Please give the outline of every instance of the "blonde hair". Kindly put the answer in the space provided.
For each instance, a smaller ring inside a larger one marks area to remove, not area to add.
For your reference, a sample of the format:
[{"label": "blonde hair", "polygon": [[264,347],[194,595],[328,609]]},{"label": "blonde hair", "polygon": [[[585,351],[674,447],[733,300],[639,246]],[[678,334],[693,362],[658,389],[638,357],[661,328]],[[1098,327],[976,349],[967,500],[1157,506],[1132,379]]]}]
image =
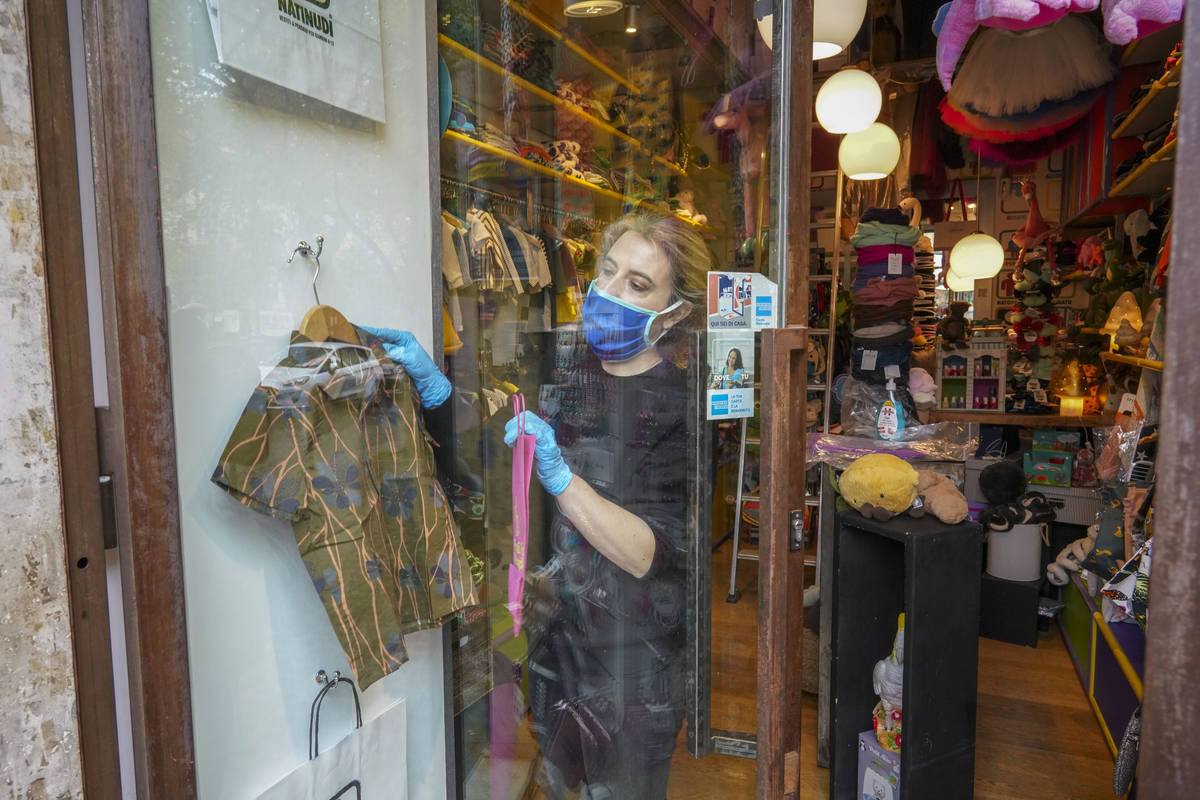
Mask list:
[{"label": "blonde hair", "polygon": [[673,292],[676,298],[690,301],[696,309],[703,306],[707,272],[712,259],[705,243],[692,226],[678,217],[645,211],[635,211],[620,218],[608,226],[602,234],[601,259],[624,234],[632,232],[654,244],[666,259],[670,267]]}]

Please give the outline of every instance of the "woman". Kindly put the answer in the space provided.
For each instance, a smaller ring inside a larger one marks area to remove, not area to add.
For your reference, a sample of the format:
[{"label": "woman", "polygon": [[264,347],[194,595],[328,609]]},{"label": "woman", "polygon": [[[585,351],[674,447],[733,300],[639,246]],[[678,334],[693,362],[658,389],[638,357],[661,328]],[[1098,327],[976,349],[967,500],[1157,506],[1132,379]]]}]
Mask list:
[{"label": "woman", "polygon": [[742,355],[739,348],[730,348],[724,369],[714,382],[718,384],[712,388],[720,389],[741,388],[744,377],[744,364]]},{"label": "woman", "polygon": [[[539,573],[556,590],[559,609],[530,657],[531,697],[535,725],[546,764],[547,787],[556,799],[582,784],[587,797],[659,800],[665,797],[670,763],[683,718],[686,565],[687,385],[684,372],[673,363],[669,344],[698,303],[709,258],[705,245],[686,224],[672,217],[634,213],[617,221],[604,232],[598,270],[583,307],[583,333],[590,353],[563,380],[550,422],[525,411],[524,431],[536,436],[537,477],[558,503],[551,531],[552,559]],[[518,426],[516,418],[507,424],[506,443],[514,444]]]}]

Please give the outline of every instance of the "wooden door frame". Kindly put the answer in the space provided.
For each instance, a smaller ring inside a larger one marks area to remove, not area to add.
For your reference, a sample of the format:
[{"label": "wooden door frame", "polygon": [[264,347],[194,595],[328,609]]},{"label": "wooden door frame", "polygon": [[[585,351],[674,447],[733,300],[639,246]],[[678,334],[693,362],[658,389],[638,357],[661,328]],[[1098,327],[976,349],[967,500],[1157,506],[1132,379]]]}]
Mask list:
[{"label": "wooden door frame", "polygon": [[[140,798],[194,798],[196,793],[190,686],[188,666],[182,556],[164,264],[161,237],[148,0],[124,0],[118,3],[83,0],[84,55],[89,108],[110,407],[99,419],[100,471],[112,475],[115,523],[121,565],[136,795]],[[68,51],[64,39],[38,43],[62,61]],[[65,17],[67,0],[47,0],[45,4]]]},{"label": "wooden door frame", "polygon": [[121,787],[110,633],[103,516],[84,255],[84,238],[77,156],[67,10],[65,2],[29,2],[25,4],[44,266],[53,379],[66,570],[72,637],[83,793],[89,798],[119,798]]},{"label": "wooden door frame", "polygon": [[800,756],[803,664],[802,660],[804,557],[797,540],[802,533],[805,502],[805,431],[806,362],[810,221],[811,128],[813,111],[812,0],[778,0],[773,21],[774,59],[773,92],[775,117],[772,129],[772,251],[774,274],[780,276],[783,328],[763,331],[761,419],[762,496],[759,555],[759,629],[757,676],[758,705],[756,782],[758,798],[800,798]]}]

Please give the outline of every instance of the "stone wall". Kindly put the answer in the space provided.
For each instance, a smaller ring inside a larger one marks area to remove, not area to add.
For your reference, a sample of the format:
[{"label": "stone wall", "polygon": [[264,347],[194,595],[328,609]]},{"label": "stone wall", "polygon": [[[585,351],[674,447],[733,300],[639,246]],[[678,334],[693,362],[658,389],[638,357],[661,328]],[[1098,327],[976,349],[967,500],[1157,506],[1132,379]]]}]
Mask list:
[{"label": "stone wall", "polygon": [[7,688],[0,709],[0,798],[27,800],[74,798],[82,796],[72,637],[67,593],[57,444],[33,130],[24,1],[0,0],[0,319],[0,429],[0,684]]}]

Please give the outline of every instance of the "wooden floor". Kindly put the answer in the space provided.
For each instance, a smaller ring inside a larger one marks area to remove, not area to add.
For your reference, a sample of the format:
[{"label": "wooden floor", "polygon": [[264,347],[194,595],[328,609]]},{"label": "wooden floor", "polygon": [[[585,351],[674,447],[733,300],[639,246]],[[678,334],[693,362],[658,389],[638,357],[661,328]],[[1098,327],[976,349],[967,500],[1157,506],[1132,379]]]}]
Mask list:
[{"label": "wooden floor", "polygon": [[[1112,760],[1056,628],[1043,634],[1036,649],[980,639],[980,654],[975,796],[979,800],[1097,800],[1113,797],[1111,788]],[[714,555],[712,695],[712,726],[719,729],[750,732],[755,730],[757,605],[756,563],[743,562],[739,585],[744,593],[739,603],[726,604],[730,548],[728,543]],[[697,761],[686,754],[682,737],[673,764],[668,797],[672,800],[699,798],[754,798],[754,760],[715,755]],[[803,709],[801,795],[804,800],[828,799],[828,771],[816,766],[816,699],[806,695]]]}]

